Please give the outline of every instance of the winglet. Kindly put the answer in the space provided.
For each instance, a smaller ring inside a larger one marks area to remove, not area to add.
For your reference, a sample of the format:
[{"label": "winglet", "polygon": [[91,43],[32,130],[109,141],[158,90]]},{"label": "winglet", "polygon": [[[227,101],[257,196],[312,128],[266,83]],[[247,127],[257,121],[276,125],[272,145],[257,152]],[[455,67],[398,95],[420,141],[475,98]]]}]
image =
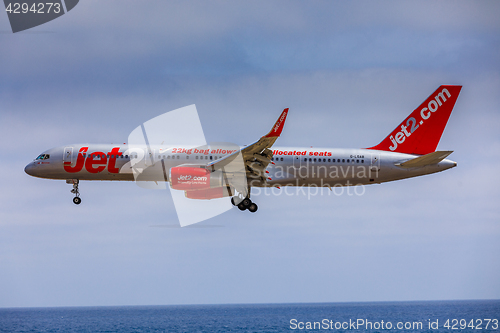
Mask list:
[{"label": "winglet", "polygon": [[285,108],[280,116],[276,122],[271,130],[265,137],[279,137],[283,129],[284,125],[289,109],[287,108]]}]

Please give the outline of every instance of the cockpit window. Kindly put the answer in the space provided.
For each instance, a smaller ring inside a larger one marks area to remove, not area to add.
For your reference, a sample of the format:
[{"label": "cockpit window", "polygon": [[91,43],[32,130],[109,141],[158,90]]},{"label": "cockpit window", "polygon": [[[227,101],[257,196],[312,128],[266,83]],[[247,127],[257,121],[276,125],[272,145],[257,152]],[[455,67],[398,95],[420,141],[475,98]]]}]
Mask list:
[{"label": "cockpit window", "polygon": [[50,158],[50,154],[43,154],[39,155],[36,159],[37,160],[43,160],[48,159]]}]

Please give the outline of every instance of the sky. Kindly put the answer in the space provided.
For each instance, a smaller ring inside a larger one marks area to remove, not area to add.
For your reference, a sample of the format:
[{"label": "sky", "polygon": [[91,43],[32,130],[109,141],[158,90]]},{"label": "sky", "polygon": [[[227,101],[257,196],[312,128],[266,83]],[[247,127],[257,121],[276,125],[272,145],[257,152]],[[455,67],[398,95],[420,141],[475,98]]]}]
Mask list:
[{"label": "sky", "polygon": [[[499,191],[500,135],[500,3],[496,1],[343,2],[339,1],[171,1],[85,0],[59,19],[13,35],[6,15],[0,14],[0,233],[0,307],[135,305],[441,300],[500,299],[500,230]],[[179,228],[170,192],[143,189],[131,182],[81,182],[82,205],[72,204],[71,186],[62,181],[33,178],[24,173],[24,166],[48,148],[75,143],[123,143],[139,124],[168,111],[195,103],[207,140],[249,144],[266,134],[285,106],[291,109],[278,146],[361,148],[376,145],[441,84],[456,84],[464,86],[437,149],[455,151],[450,157],[459,166],[446,172],[363,188],[362,195],[319,193],[315,195],[264,192],[251,198],[260,206],[255,214],[234,209],[190,228]]]}]

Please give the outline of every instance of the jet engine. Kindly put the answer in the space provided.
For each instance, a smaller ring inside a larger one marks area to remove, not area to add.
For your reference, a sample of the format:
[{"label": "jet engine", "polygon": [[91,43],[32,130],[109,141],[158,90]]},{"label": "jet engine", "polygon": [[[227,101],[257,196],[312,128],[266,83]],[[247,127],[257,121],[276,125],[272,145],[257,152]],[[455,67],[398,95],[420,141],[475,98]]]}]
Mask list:
[{"label": "jet engine", "polygon": [[211,172],[203,167],[189,166],[181,166],[177,167],[170,168],[169,175],[170,185],[173,189],[189,191],[194,190],[202,190],[220,187],[223,187],[223,174],[219,171]]},{"label": "jet engine", "polygon": [[226,187],[215,187],[217,188],[213,188],[201,190],[197,190],[185,191],[185,194],[186,198],[192,199],[205,200],[216,199],[230,196],[229,192]]}]

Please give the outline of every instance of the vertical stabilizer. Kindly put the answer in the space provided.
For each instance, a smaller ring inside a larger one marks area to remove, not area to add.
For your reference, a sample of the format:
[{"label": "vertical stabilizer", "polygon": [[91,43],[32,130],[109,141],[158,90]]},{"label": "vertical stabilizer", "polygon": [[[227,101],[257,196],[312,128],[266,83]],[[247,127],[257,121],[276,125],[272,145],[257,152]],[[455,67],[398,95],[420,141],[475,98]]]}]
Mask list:
[{"label": "vertical stabilizer", "polygon": [[446,125],[462,87],[454,85],[442,85],[432,94],[416,109],[378,145],[367,149],[380,150],[403,153],[423,155],[431,153],[435,151]]}]

